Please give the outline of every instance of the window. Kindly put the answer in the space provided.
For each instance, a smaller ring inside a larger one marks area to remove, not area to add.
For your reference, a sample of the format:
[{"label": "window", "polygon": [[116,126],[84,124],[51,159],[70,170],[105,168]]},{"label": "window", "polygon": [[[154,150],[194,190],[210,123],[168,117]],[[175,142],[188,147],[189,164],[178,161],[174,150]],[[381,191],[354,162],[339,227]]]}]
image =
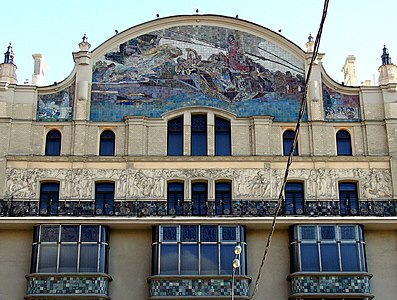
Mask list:
[{"label": "window", "polygon": [[192,215],[198,216],[207,215],[207,183],[202,182],[192,183]]},{"label": "window", "polygon": [[41,183],[40,190],[40,201],[39,206],[41,216],[42,215],[58,215],[59,190],[59,183],[57,182],[47,182],[45,183]]},{"label": "window", "polygon": [[46,142],[45,155],[48,156],[60,156],[61,150],[61,133],[57,130],[52,130],[47,133],[46,138]]},{"label": "window", "polygon": [[115,152],[115,135],[113,131],[109,130],[105,130],[101,133],[100,138],[100,144],[99,155],[102,156],[114,156]]},{"label": "window", "polygon": [[337,151],[337,155],[340,156],[351,156],[352,154],[351,142],[351,138],[349,132],[345,130],[339,130],[336,135]]},{"label": "window", "polygon": [[167,208],[168,214],[173,215],[182,215],[183,213],[184,187],[182,182],[170,182],[172,183],[168,183],[167,196]]},{"label": "window", "polygon": [[339,195],[340,211],[341,215],[357,215],[359,211],[357,184],[354,182],[340,182],[338,186],[339,186]]},{"label": "window", "polygon": [[[294,140],[295,132],[292,130],[286,130],[283,134],[283,155],[285,156],[289,156],[290,150]],[[298,143],[297,143],[294,149],[293,155],[296,156],[298,155]]]},{"label": "window", "polygon": [[230,156],[231,154],[231,132],[230,121],[217,117],[215,117],[215,155],[218,156]]},{"label": "window", "polygon": [[191,155],[194,156],[203,156],[207,155],[207,115],[192,115],[191,118]]},{"label": "window", "polygon": [[303,183],[299,182],[287,182],[285,188],[285,213],[288,215],[299,215],[303,214],[304,210],[304,188]]},{"label": "window", "polygon": [[215,214],[218,215],[230,214],[231,212],[231,183],[227,182],[216,182],[215,185]]},{"label": "window", "polygon": [[114,183],[112,182],[101,182],[95,184],[95,202],[96,214],[99,215],[113,215],[114,192]]},{"label": "window", "polygon": [[168,122],[167,129],[168,133],[167,148],[167,154],[170,156],[182,156],[183,154],[183,133],[184,121],[183,116],[176,118],[169,121]]},{"label": "window", "polygon": [[31,273],[73,273],[77,272],[86,273],[107,273],[108,242],[109,238],[109,231],[107,227],[99,225],[38,225],[34,227],[32,251]]},{"label": "window", "polygon": [[153,266],[152,275],[231,275],[232,271],[232,262],[235,257],[234,248],[237,244],[242,247],[242,252],[240,256],[241,267],[237,270],[237,275],[246,275],[246,248],[245,227],[237,225],[183,225],[161,226],[162,225],[153,228]]},{"label": "window", "polygon": [[290,227],[290,238],[291,262],[292,272],[366,272],[365,253],[362,227],[359,225],[296,225]]}]

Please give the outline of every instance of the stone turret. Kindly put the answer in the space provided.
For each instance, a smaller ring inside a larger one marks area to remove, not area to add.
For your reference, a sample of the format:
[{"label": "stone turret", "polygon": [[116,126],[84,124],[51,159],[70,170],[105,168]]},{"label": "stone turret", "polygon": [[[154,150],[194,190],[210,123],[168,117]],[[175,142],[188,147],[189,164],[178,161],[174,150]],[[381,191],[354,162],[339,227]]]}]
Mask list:
[{"label": "stone turret", "polygon": [[306,47],[306,51],[309,52],[313,52],[314,50],[314,43],[313,38],[310,32],[308,39],[308,41],[305,45]]},{"label": "stone turret", "polygon": [[354,55],[348,55],[342,68],[341,72],[343,72],[344,77],[344,81],[345,85],[352,86],[356,86],[358,85],[356,73],[355,68],[355,61],[356,59]]},{"label": "stone turret", "polygon": [[4,63],[0,64],[0,82],[4,82],[10,84],[17,84],[17,80],[16,71],[17,67],[14,63],[14,54],[13,49],[11,44],[11,42],[7,48],[7,50],[4,54]]},{"label": "stone turret", "polygon": [[381,85],[386,85],[390,83],[397,83],[397,66],[391,62],[391,58],[387,49],[384,44],[383,52],[381,56],[382,61],[382,65],[378,68],[379,73],[378,84]]}]

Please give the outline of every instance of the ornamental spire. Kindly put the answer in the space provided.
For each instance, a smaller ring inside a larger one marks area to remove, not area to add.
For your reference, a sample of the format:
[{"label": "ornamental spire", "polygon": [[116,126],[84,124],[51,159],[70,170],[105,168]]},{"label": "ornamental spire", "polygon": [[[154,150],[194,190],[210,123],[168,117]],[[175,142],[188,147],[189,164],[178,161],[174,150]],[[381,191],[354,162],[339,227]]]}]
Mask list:
[{"label": "ornamental spire", "polygon": [[7,48],[7,50],[4,54],[4,63],[9,64],[14,64],[13,59],[14,61],[14,54],[13,49],[11,43],[12,42],[10,42]]}]

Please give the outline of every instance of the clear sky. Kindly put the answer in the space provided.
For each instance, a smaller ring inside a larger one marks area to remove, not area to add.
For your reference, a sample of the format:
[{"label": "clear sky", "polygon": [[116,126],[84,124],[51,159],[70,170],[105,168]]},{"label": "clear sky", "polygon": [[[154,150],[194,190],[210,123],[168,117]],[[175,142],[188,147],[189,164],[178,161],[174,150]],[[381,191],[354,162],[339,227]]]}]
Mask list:
[{"label": "clear sky", "polygon": [[[127,1],[79,0],[59,1],[49,0],[13,0],[2,6],[0,18],[0,53],[4,53],[10,40],[14,49],[19,85],[26,79],[31,80],[33,69],[32,53],[43,53],[48,64],[47,81],[50,84],[61,81],[69,75],[73,67],[72,52],[78,51],[78,44],[86,31],[92,50],[114,35],[116,29],[120,32],[138,24],[155,19],[157,13],[162,17],[177,15],[193,15],[198,7],[200,14],[214,14],[232,16],[238,14],[240,19],[244,19],[261,25],[277,32],[281,29],[280,33],[303,49],[309,33],[316,35],[322,14],[323,0],[243,0],[200,0],[145,0],[141,1],[133,0]],[[383,46],[385,42],[393,62],[397,64],[397,38],[395,32],[397,16],[397,0],[331,0],[321,42],[320,51],[326,54],[324,64],[327,73],[336,81],[343,81],[341,69],[347,55],[356,55],[356,71],[359,83],[366,79],[377,80]]]}]

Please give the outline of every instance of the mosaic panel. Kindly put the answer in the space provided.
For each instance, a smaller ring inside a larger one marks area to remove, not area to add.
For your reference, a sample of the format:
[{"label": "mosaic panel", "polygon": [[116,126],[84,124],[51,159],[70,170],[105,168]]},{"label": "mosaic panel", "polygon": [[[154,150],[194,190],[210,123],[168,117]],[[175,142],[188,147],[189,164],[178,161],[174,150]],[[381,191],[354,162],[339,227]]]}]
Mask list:
[{"label": "mosaic panel", "polygon": [[273,115],[276,121],[295,121],[298,115],[299,107],[304,87],[304,67],[303,62],[279,46],[264,39],[245,32],[214,26],[187,26],[167,28],[139,36],[124,43],[94,62],[91,101],[91,121],[122,121],[123,116],[132,115],[159,117],[164,113],[178,108],[196,106],[216,107],[232,112],[241,117],[256,115]]},{"label": "mosaic panel", "polygon": [[343,121],[360,121],[360,109],[359,98],[358,94],[356,95],[350,95],[342,94],[338,92],[327,86],[323,82],[323,96],[324,110],[325,120],[334,121],[340,120]]},{"label": "mosaic panel", "polygon": [[37,121],[71,121],[73,116],[73,109],[75,88],[74,84],[61,91],[55,93],[43,95],[39,95],[38,99],[37,112]]},{"label": "mosaic panel", "polygon": [[28,278],[28,286],[27,295],[46,294],[52,295],[54,294],[61,295],[59,294],[69,295],[84,294],[102,296],[108,296],[108,288],[110,277],[106,276],[92,275],[94,276],[75,276],[71,275],[59,276],[50,276],[52,275],[45,276],[41,275],[39,276],[32,276]]},{"label": "mosaic panel", "polygon": [[[161,297],[168,296],[172,297],[179,296],[207,297],[214,296],[212,297],[231,296],[231,279],[198,278],[196,279],[162,279],[150,278],[150,297]],[[249,278],[236,278],[234,288],[234,293],[237,298],[248,298],[249,288]]]},{"label": "mosaic panel", "polygon": [[290,279],[291,281],[291,294],[313,293],[324,294],[330,293],[345,294],[349,293],[370,294],[370,286],[369,282],[370,276],[368,275],[353,275],[349,276],[327,275],[300,275],[296,276],[292,276]]}]

